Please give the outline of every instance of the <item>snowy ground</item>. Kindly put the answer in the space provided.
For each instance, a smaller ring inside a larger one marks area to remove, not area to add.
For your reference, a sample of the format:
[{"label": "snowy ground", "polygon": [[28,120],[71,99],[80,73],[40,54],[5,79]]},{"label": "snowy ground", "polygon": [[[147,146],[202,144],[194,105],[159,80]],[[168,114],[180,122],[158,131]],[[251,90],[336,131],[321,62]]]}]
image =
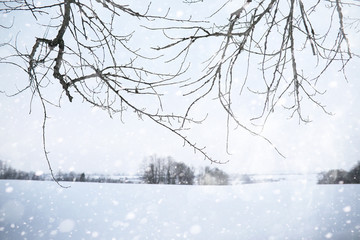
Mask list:
[{"label": "snowy ground", "polygon": [[238,240],[252,239],[256,240],[271,239],[360,239],[360,185],[318,185],[304,181],[287,181],[230,186],[186,186],[140,185],[84,183],[71,183],[71,189],[62,189],[52,182],[2,181],[0,183],[0,240],[35,239],[60,239],[103,239],[112,240],[149,239],[153,240],[190,239],[219,240],[227,239]]}]

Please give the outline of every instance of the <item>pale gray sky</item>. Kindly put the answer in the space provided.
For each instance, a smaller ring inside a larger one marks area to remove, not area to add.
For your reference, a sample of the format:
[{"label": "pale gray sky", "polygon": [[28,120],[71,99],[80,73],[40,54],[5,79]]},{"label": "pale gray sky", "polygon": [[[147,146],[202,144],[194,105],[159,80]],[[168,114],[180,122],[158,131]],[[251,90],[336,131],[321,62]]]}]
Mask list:
[{"label": "pale gray sky", "polygon": [[[219,166],[213,165],[230,172],[252,173],[287,172],[311,172],[334,168],[350,169],[360,158],[360,110],[358,106],[360,102],[359,59],[355,58],[347,65],[348,83],[344,80],[336,68],[330,69],[318,86],[328,92],[320,98],[334,116],[325,115],[319,108],[307,105],[304,111],[311,115],[312,122],[308,124],[299,124],[296,118],[288,119],[290,113],[283,111],[275,112],[269,120],[263,134],[271,140],[287,158],[283,159],[268,143],[261,139],[239,129],[231,130],[230,147],[230,155],[226,154],[225,148],[226,140],[226,120],[217,101],[210,98],[200,103],[194,111],[200,118],[210,111],[207,121],[196,127],[187,135],[200,146],[206,146],[209,154],[220,160],[230,160],[227,164]],[[165,157],[170,155],[176,160],[195,166],[209,165],[210,163],[188,146],[183,147],[182,140],[147,119],[140,120],[131,112],[126,112],[123,124],[117,115],[112,119],[102,110],[92,108],[77,97],[73,103],[69,103],[64,97],[61,101],[62,108],[49,108],[49,117],[46,133],[47,143],[53,170],[73,170],[77,172],[136,172],[144,158],[154,154]],[[42,149],[42,110],[38,100],[34,101],[29,115],[31,94],[27,92],[10,98],[0,93],[0,160],[6,161],[17,169],[47,172],[47,166]],[[25,86],[28,77],[11,66],[0,64],[0,90],[4,90],[9,94],[15,92],[17,87]],[[23,15],[16,15],[12,36],[19,32],[18,39],[25,39],[18,42],[30,49],[34,41],[33,34],[42,34],[42,28],[38,28]],[[173,14],[179,16],[188,14],[209,16],[222,1],[214,1],[205,8],[200,5],[189,6],[180,2],[172,5]],[[168,92],[171,96],[170,107],[178,109],[181,102],[179,92]],[[259,108],[259,101],[249,101],[241,111],[251,112]],[[350,35],[350,43],[353,51],[359,52],[359,35]],[[233,3],[216,16],[220,19],[226,19],[234,8]],[[6,42],[10,37],[5,29],[0,29],[0,42]],[[159,12],[167,10],[165,3],[158,3],[152,6]],[[1,23],[7,24],[13,20],[12,16],[0,16]],[[199,46],[199,50],[205,51],[214,47],[210,42],[208,46]],[[49,89],[48,94],[56,94],[57,90]],[[0,49],[0,55],[7,55],[6,50]],[[60,85],[53,84],[58,91]],[[200,67],[195,67],[190,71],[195,71]]]}]

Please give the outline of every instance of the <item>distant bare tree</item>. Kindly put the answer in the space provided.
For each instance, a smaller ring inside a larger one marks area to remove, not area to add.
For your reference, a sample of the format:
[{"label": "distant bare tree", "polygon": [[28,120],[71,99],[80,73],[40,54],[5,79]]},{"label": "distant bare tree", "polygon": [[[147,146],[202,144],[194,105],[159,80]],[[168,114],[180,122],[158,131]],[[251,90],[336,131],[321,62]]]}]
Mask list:
[{"label": "distant bare tree", "polygon": [[358,161],[356,165],[350,170],[347,176],[347,183],[353,183],[360,184],[360,161]]},{"label": "distant bare tree", "polygon": [[[0,0],[0,13],[14,16],[14,23],[20,15],[16,13],[28,14],[40,26],[46,26],[46,30],[42,36],[38,36],[24,48],[18,45],[18,37],[4,43],[0,43],[0,47],[12,53],[0,57],[0,63],[4,66],[11,64],[23,70],[28,75],[28,82],[25,87],[10,96],[29,91],[40,100],[44,114],[43,125],[43,148],[51,172],[53,175],[46,145],[46,121],[48,117],[47,110],[49,106],[60,106],[63,94],[71,103],[76,96],[93,106],[106,110],[110,116],[132,110],[140,118],[146,117],[175,134],[196,151],[212,162],[222,162],[208,155],[204,148],[198,146],[184,134],[189,122],[202,123],[191,117],[191,111],[198,102],[215,93],[228,118],[227,123],[229,136],[230,122],[263,139],[272,145],[271,141],[263,135],[256,125],[264,126],[270,114],[280,105],[289,110],[291,116],[297,115],[300,121],[309,121],[302,111],[302,106],[307,102],[313,103],[327,113],[325,107],[316,97],[323,92],[317,89],[317,84],[331,66],[337,67],[346,77],[345,68],[350,59],[359,55],[352,52],[346,31],[351,27],[356,29],[359,24],[359,16],[344,16],[343,9],[358,8],[359,4],[355,1],[338,0],[307,2],[300,0],[247,0],[243,3],[239,3],[238,9],[220,21],[216,16],[222,13],[231,0],[224,2],[218,0],[218,9],[206,16],[195,16],[181,19],[170,17],[171,9],[162,15],[153,14],[151,1],[143,1],[137,8],[110,0],[59,0],[40,4],[34,1],[20,0]],[[185,113],[176,114],[163,108],[164,89],[174,86],[187,90],[183,97],[193,97]],[[241,97],[250,94],[263,96],[263,103],[258,115],[250,118],[249,123],[241,120],[234,104],[246,104]],[[198,55],[197,46],[207,42],[214,42],[216,47],[209,49],[204,57],[204,70],[197,76],[189,79],[184,76],[194,55]],[[155,42],[139,47],[134,39],[138,33],[148,36],[160,31],[162,37]],[[46,95],[45,89],[57,82],[63,93],[55,97]],[[208,1],[184,0],[188,7],[205,7]],[[316,74],[304,64],[308,58],[316,59]],[[324,12],[328,19],[323,19],[320,24],[315,22],[318,12]],[[132,26],[126,31],[126,23],[134,19],[138,20],[137,26]],[[2,32],[12,31],[12,25],[2,25]],[[178,52],[174,55],[168,55],[168,49]],[[138,99],[144,99],[147,104],[139,104]],[[288,100],[283,104],[282,99]]]},{"label": "distant bare tree", "polygon": [[229,183],[229,175],[225,172],[217,168],[204,167],[206,168],[202,170],[198,176],[198,180],[200,185],[228,185]]},{"label": "distant bare tree", "polygon": [[195,177],[194,173],[194,169],[181,162],[176,162],[170,157],[164,158],[153,155],[144,161],[141,172],[142,172],[142,177],[145,183],[154,184],[171,184],[192,185],[194,182]]}]

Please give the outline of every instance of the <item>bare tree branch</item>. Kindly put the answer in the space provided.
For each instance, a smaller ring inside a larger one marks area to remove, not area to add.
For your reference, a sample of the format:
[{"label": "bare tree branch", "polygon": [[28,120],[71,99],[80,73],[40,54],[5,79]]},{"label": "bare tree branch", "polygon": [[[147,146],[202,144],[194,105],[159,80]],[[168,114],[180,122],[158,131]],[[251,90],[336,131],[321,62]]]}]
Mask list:
[{"label": "bare tree branch", "polygon": [[[360,21],[358,16],[344,17],[343,9],[360,7],[356,2],[342,0],[307,2],[300,0],[246,0],[235,7],[233,13],[223,14],[232,1],[216,2],[219,7],[205,16],[189,16],[185,18],[171,17],[171,9],[160,15],[153,14],[151,2],[144,2],[141,10],[112,0],[60,0],[40,5],[32,1],[21,0],[11,1],[0,1],[0,13],[13,15],[16,22],[15,12],[28,13],[41,26],[46,26],[48,30],[41,36],[36,37],[29,51],[17,46],[17,38],[10,42],[0,43],[0,47],[9,50],[12,54],[0,57],[0,64],[16,66],[28,74],[29,84],[15,94],[30,90],[33,96],[40,99],[43,111],[43,146],[46,159],[52,173],[46,142],[45,132],[48,106],[60,106],[44,93],[47,87],[56,80],[69,101],[79,98],[91,105],[107,111],[111,117],[115,114],[122,114],[130,110],[140,118],[146,117],[172,133],[211,162],[222,163],[227,161],[214,159],[205,151],[205,147],[199,147],[183,133],[188,130],[188,123],[202,124],[203,120],[196,120],[191,117],[195,108],[199,103],[215,96],[226,115],[226,151],[230,154],[229,142],[232,124],[270,144],[282,156],[281,151],[262,132],[271,114],[279,109],[287,109],[291,118],[297,116],[300,122],[311,122],[306,113],[306,105],[313,104],[327,114],[331,114],[317,96],[324,94],[317,86],[330,67],[338,67],[346,79],[346,66],[351,59],[360,55],[351,51],[348,28],[358,29]],[[182,88],[185,98],[192,99],[183,113],[169,113],[164,109],[166,88]],[[257,112],[246,121],[239,117],[243,114],[237,110],[248,105],[248,96],[260,96],[263,102]],[[135,40],[141,30],[148,36],[155,34],[160,37],[156,42],[139,46]],[[327,25],[315,22],[318,8],[326,11],[330,17]],[[194,58],[201,59],[203,71],[188,76]],[[208,3],[200,0],[186,0],[187,7],[204,7]],[[203,56],[199,56],[198,46],[214,43]],[[136,19],[138,25],[125,30],[128,19]],[[148,105],[140,105],[134,99],[147,99]],[[316,67],[308,68],[307,60],[316,62]],[[0,28],[11,31],[13,24],[9,26],[1,24]]]}]

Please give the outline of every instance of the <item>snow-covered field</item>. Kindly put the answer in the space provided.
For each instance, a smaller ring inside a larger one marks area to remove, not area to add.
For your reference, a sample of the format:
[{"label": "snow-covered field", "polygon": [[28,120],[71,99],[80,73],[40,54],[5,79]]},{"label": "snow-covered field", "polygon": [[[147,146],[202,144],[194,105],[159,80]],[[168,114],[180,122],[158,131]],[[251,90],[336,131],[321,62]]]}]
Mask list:
[{"label": "snow-covered field", "polygon": [[239,240],[252,239],[256,240],[271,239],[337,239],[341,240],[360,239],[360,185],[318,185],[304,181],[288,181],[229,186],[187,186],[141,185],[87,183],[71,183],[71,189],[62,189],[52,182],[2,181],[0,183],[0,240],[37,239],[76,239],[138,240],[149,239],[154,240],[189,239],[220,240],[228,239]]}]

